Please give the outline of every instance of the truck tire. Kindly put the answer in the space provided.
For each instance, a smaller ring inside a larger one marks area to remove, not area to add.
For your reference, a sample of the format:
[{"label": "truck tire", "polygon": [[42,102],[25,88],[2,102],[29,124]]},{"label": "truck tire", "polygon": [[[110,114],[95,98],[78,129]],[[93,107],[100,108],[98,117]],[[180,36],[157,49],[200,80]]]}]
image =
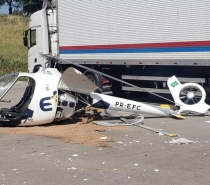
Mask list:
[{"label": "truck tire", "polygon": [[90,79],[93,83],[97,85],[97,81],[94,75],[90,73],[89,73],[86,75],[88,79]]},{"label": "truck tire", "polygon": [[41,66],[39,65],[37,66],[35,66],[33,70],[33,73],[36,73],[39,69]]}]

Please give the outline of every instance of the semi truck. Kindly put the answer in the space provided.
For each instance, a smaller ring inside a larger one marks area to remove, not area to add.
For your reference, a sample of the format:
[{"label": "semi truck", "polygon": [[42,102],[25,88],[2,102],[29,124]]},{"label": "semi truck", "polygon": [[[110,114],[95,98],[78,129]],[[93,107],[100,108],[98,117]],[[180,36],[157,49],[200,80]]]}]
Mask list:
[{"label": "semi truck", "polygon": [[[28,49],[28,68],[29,72],[37,72],[40,66],[51,67],[56,67],[62,72],[71,65],[68,61],[83,65],[131,83],[152,92],[159,93],[168,93],[168,88],[165,82],[169,77],[176,75],[182,83],[189,82],[195,82],[201,84],[209,93],[210,73],[210,0],[145,0],[105,0],[101,1],[93,0],[44,0],[42,9],[34,13],[30,16],[29,29],[25,31],[23,36],[24,44]],[[105,86],[111,83],[113,93],[120,94],[126,91],[132,93],[142,91],[97,74],[85,69],[84,74],[99,86]],[[58,64],[53,61],[46,60],[41,54],[48,54],[64,60]]]}]

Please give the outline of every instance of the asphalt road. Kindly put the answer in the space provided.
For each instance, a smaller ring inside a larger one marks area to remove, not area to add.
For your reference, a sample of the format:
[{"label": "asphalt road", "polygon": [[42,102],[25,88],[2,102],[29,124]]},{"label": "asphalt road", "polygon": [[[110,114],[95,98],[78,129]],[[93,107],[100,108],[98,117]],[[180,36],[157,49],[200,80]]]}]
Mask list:
[{"label": "asphalt road", "polygon": [[[173,139],[181,138],[185,138],[193,141],[196,143],[178,145],[168,143],[172,138],[162,135],[134,126],[128,126],[122,130],[110,130],[103,133],[105,136],[114,138],[114,142],[110,143],[109,147],[98,147],[82,145],[78,145],[71,143],[65,143],[57,139],[52,139],[40,136],[0,134],[0,141],[1,145],[0,150],[0,183],[6,185],[26,184],[35,185],[39,184],[50,185],[64,185],[68,184],[75,185],[85,184],[92,185],[110,185],[114,184],[127,185],[154,185],[152,184],[163,185],[167,184],[174,185],[210,185],[210,167],[209,163],[210,159],[210,121],[210,116],[204,117],[189,116],[184,120],[177,120],[169,118],[146,118],[143,124],[181,135]],[[152,100],[150,99],[143,99],[146,101]]]},{"label": "asphalt road", "polygon": [[210,129],[210,123],[204,122],[210,120],[210,117],[189,117],[185,120],[181,121],[171,119],[155,118],[149,118],[144,121],[145,125],[151,126],[178,134],[182,137],[196,142],[195,143],[178,145],[166,143],[172,140],[172,138],[155,133],[133,126],[128,126],[125,130],[113,131],[107,131],[103,134],[109,137],[113,137],[115,141],[105,148],[73,144],[71,143],[64,143],[57,139],[51,139],[43,137],[27,135],[27,136],[0,134],[1,145],[0,150],[0,182],[5,185],[18,184],[29,184],[33,185],[40,184],[51,185],[64,184],[87,184],[95,185],[102,184],[106,185],[113,184],[136,184],[149,185],[154,184],[163,185],[167,184],[182,185],[210,185],[210,168],[209,164],[210,158],[210,141],[209,137]]}]

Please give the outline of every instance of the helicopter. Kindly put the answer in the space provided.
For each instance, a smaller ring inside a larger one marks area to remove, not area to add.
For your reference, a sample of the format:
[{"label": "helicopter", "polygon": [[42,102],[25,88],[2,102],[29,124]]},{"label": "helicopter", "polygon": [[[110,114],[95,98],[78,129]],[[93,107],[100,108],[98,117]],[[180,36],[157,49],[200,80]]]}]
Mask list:
[{"label": "helicopter", "polygon": [[[196,112],[204,115],[210,107],[209,105],[205,103],[206,95],[205,90],[199,84],[193,83],[189,83],[181,84],[177,78],[173,76],[168,79],[167,84],[171,93],[175,103],[174,107],[165,108],[151,104],[131,100],[103,94],[96,85],[81,72],[73,67],[67,68],[62,74],[55,68],[47,68],[42,67],[35,73],[13,73],[0,77],[0,125],[11,126],[29,126],[42,125],[67,119],[71,117],[80,110],[79,101],[80,94],[90,96],[92,101],[87,105],[90,107],[100,108],[106,110],[112,110],[123,111],[143,115],[153,115],[163,117],[168,117],[183,118],[182,113],[186,111]],[[18,91],[21,96],[18,99],[16,96]],[[16,101],[16,103],[11,106],[9,104]]]}]

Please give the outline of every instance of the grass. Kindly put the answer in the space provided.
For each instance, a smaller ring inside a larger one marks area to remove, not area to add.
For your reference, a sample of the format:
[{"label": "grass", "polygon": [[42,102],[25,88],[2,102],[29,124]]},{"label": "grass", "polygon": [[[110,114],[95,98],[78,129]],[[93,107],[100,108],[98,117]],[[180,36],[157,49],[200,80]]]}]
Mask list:
[{"label": "grass", "polygon": [[23,41],[22,37],[23,33],[24,30],[28,29],[28,18],[20,16],[8,15],[0,15],[0,76],[10,73],[17,72],[26,72],[28,71],[27,62],[27,48],[23,46]]}]

